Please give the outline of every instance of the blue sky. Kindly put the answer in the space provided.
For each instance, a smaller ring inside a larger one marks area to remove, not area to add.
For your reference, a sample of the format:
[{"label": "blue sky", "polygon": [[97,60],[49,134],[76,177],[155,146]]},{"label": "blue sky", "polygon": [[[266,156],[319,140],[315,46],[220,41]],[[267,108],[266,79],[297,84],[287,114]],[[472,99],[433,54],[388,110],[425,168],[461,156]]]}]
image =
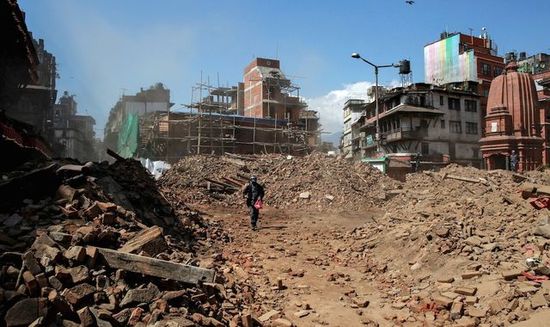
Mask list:
[{"label": "blue sky", "polygon": [[[292,76],[312,108],[319,110],[326,132],[338,131],[341,121],[341,103],[350,97],[363,97],[367,87],[374,79],[372,67],[350,58],[351,53],[357,51],[374,63],[387,64],[404,59],[411,60],[414,82],[423,82],[423,46],[438,39],[442,31],[470,33],[469,28],[478,36],[484,26],[498,45],[500,55],[510,50],[525,51],[529,54],[550,51],[550,39],[546,25],[550,4],[549,0],[525,0],[520,2],[505,0],[416,0],[412,6],[400,0],[326,1],[300,0],[259,1],[107,0],[18,0],[26,15],[27,25],[36,38],[45,38],[46,48],[56,56],[59,67],[58,92],[66,90],[76,95],[80,113],[93,115],[97,120],[96,133],[100,136],[110,109],[122,93],[132,94],[157,82],[162,82],[172,90],[172,101],[178,107],[191,101],[191,86],[200,80],[201,73],[216,85],[218,73],[221,85],[232,85],[241,80],[244,67],[255,57],[278,57],[286,74]],[[381,70],[380,84],[389,84],[399,79],[396,70],[390,69]]]}]

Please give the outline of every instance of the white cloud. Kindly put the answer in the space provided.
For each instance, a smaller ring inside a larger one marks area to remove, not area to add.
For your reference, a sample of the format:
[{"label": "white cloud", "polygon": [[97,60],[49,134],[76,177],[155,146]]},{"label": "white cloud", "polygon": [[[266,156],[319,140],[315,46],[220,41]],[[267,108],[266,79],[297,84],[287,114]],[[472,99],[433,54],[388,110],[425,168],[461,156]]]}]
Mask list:
[{"label": "white cloud", "polygon": [[350,99],[367,99],[367,89],[374,85],[373,83],[364,81],[351,84],[347,84],[341,89],[333,90],[324,95],[306,100],[310,109],[319,111],[323,131],[329,133],[335,133],[343,131],[343,113],[342,109],[346,101]]},{"label": "white cloud", "polygon": [[[351,84],[345,84],[342,89],[333,90],[322,96],[306,99],[310,109],[319,111],[323,132],[328,133],[339,133],[343,131],[343,107],[346,101],[350,99],[356,99],[371,100],[367,95],[367,90],[375,84],[366,81],[362,81]],[[400,84],[396,81],[392,81],[387,87],[393,88]]]}]

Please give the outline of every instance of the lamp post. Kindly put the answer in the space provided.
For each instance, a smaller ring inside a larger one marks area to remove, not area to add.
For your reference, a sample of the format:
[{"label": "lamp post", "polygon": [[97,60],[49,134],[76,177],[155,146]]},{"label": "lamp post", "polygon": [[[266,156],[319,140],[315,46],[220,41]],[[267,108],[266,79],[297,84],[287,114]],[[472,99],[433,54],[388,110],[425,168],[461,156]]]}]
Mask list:
[{"label": "lamp post", "polygon": [[377,152],[380,152],[380,137],[379,116],[378,92],[378,74],[379,68],[392,67],[398,67],[400,66],[395,64],[385,65],[376,65],[365,59],[358,53],[352,53],[351,57],[356,59],[360,59],[366,63],[374,67],[375,73],[375,103],[376,129],[376,133],[375,137]]}]

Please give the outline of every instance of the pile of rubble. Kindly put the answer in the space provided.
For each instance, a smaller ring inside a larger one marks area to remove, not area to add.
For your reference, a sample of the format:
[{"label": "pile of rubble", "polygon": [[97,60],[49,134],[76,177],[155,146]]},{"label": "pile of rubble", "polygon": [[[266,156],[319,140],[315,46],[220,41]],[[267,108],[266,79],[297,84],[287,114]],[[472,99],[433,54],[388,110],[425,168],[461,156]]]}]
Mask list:
[{"label": "pile of rubble", "polygon": [[547,209],[538,210],[535,203],[531,204],[530,196],[539,196],[544,187],[533,184],[539,180],[505,171],[482,171],[472,168],[451,165],[437,173],[429,172],[408,175],[399,194],[384,205],[385,215],[344,236],[351,241],[350,247],[338,254],[345,258],[354,258],[358,249],[372,259],[372,271],[380,271],[384,274],[373,274],[371,278],[378,281],[380,288],[392,302],[392,307],[407,311],[402,315],[387,318],[399,324],[409,320],[443,324],[451,319],[463,326],[476,326],[481,323],[493,326],[518,322],[537,316],[540,310],[547,313],[550,299],[550,228]]},{"label": "pile of rubble", "polygon": [[315,153],[304,157],[295,157],[278,155],[248,156],[227,155],[222,157],[206,156],[190,156],[179,161],[159,180],[163,191],[177,193],[183,202],[207,204],[214,203],[227,206],[242,206],[242,196],[240,192],[251,175],[257,175],[260,182],[264,184],[266,195],[265,201],[268,205],[281,208],[288,207],[303,207],[323,209],[330,208],[342,208],[351,210],[381,204],[388,195],[387,191],[397,188],[399,183],[387,177],[371,166],[359,163],[353,163],[319,153]]},{"label": "pile of rubble", "polygon": [[215,224],[207,221],[180,202],[174,209],[157,189],[154,181],[136,160],[119,160],[113,164],[104,163],[70,164],[50,163],[38,165],[16,174],[5,174],[0,185],[0,193],[4,196],[0,216],[0,325],[13,326],[192,326],[237,326],[245,324],[252,327],[252,317],[246,311],[254,301],[254,287],[236,276],[232,268],[225,264],[219,245],[228,240],[228,236]]}]

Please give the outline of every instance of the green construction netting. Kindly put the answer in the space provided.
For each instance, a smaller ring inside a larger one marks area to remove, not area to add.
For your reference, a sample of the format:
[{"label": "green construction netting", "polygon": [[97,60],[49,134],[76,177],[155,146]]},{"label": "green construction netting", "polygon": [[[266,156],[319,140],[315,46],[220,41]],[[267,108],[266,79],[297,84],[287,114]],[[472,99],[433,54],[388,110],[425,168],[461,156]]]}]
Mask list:
[{"label": "green construction netting", "polygon": [[128,114],[121,127],[118,138],[117,153],[121,156],[125,158],[132,158],[136,153],[138,147],[139,129],[139,117],[135,114]]}]

